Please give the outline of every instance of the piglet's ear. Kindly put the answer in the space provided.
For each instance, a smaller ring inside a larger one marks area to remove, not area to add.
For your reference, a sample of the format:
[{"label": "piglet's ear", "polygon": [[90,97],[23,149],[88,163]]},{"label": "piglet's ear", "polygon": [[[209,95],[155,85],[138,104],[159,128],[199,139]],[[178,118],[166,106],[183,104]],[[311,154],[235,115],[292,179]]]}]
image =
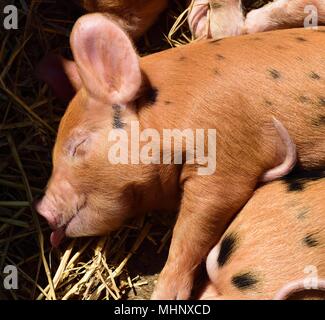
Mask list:
[{"label": "piglet's ear", "polygon": [[117,104],[126,104],[134,99],[141,85],[141,75],[138,56],[129,38],[126,34],[118,25],[103,14],[96,13],[86,15],[80,18],[74,26],[70,40],[73,53],[84,86],[91,96],[106,103]]}]

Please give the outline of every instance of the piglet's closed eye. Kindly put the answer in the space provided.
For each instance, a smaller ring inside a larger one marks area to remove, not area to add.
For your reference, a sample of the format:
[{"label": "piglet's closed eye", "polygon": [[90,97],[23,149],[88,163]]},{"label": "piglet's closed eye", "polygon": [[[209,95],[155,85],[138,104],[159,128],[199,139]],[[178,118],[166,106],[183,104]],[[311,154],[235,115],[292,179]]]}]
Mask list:
[{"label": "piglet's closed eye", "polygon": [[73,53],[83,85],[90,96],[104,103],[117,104],[126,104],[134,99],[141,85],[141,75],[138,56],[129,38],[126,34],[118,25],[103,14],[96,13],[86,15],[80,18],[74,26],[70,40]]}]

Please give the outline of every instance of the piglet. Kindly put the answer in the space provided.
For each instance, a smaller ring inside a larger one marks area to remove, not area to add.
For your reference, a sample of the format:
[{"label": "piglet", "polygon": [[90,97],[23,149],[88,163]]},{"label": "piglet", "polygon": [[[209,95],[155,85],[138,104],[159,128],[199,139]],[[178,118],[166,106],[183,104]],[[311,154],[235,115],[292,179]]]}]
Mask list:
[{"label": "piglet", "polygon": [[188,21],[191,32],[194,38],[202,39],[203,38],[209,38],[218,39],[226,37],[239,35],[243,33],[245,19],[243,10],[241,0],[194,0],[189,7]]},{"label": "piglet", "polygon": [[317,29],[319,25],[325,25],[325,2],[322,0],[275,0],[258,9],[250,11],[247,15],[244,25],[243,30],[244,33],[252,33],[261,32],[278,29],[291,28],[296,27],[315,28]]},{"label": "piglet", "polygon": [[249,34],[279,29],[299,27],[316,28],[320,25],[325,25],[325,4],[323,0],[275,0],[270,2],[258,9],[253,10],[249,12],[245,18],[244,13],[242,0],[194,0],[192,4],[189,8],[189,13],[188,20],[190,28],[194,37],[199,39],[206,38],[220,39],[226,37],[239,35],[247,33]]},{"label": "piglet", "polygon": [[167,7],[168,0],[74,0],[77,3],[89,12],[104,12],[110,14],[110,17],[115,19],[116,22],[129,33],[132,38],[137,39],[147,31],[151,25],[155,22],[160,13]]},{"label": "piglet", "polygon": [[264,186],[257,190],[254,195],[231,224],[218,244],[212,250],[207,259],[207,269],[211,283],[207,287],[200,297],[204,299],[274,299],[278,300],[289,299],[325,299],[325,203],[324,199],[325,183],[325,171],[289,177]]},{"label": "piglet", "polygon": [[[311,30],[279,31],[253,36],[235,37],[218,41],[202,41],[148,56],[140,59],[126,33],[112,20],[101,14],[90,14],[78,19],[70,39],[76,67],[68,69],[73,72],[73,81],[81,85],[61,121],[53,153],[53,171],[44,197],[37,205],[38,210],[49,222],[53,229],[52,243],[57,246],[64,236],[75,237],[106,234],[122,225],[126,220],[149,211],[179,211],[173,233],[169,255],[153,295],[154,299],[186,299],[190,297],[195,271],[208,254],[212,244],[221,237],[228,223],[250,198],[261,179],[270,180],[287,173],[295,163],[295,144],[299,168],[306,169],[325,167],[324,89],[325,69],[325,32]],[[172,132],[167,129],[173,129],[174,139],[181,132],[181,143],[164,143]]]}]

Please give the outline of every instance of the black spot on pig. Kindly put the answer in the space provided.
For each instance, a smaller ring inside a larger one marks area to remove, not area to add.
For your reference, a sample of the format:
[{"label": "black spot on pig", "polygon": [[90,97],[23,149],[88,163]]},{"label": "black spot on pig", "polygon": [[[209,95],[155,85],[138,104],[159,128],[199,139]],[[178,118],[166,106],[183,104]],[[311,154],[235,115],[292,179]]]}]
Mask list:
[{"label": "black spot on pig", "polygon": [[219,45],[221,40],[223,39],[214,39],[208,42],[211,44]]},{"label": "black spot on pig", "polygon": [[180,56],[179,59],[179,61],[185,61],[187,58],[184,56]]},{"label": "black spot on pig", "polygon": [[250,39],[254,41],[259,41],[264,40],[262,38],[258,37],[254,37]]},{"label": "black spot on pig", "polygon": [[266,106],[270,107],[273,106],[273,105],[272,101],[271,101],[267,99],[264,100]]},{"label": "black spot on pig", "polygon": [[142,96],[139,100],[139,104],[142,105],[146,107],[154,105],[156,103],[159,92],[157,88],[153,87],[150,87],[144,92]]},{"label": "black spot on pig", "polygon": [[225,57],[223,55],[219,54],[216,55],[216,56],[218,60],[225,60]]},{"label": "black spot on pig", "polygon": [[220,76],[220,71],[218,69],[214,69],[214,75]]},{"label": "black spot on pig", "polygon": [[231,256],[236,248],[238,244],[238,238],[236,234],[231,233],[227,235],[226,235],[222,241],[220,246],[220,250],[219,255],[217,260],[219,267],[221,267],[225,265],[229,260]]},{"label": "black spot on pig", "polygon": [[294,192],[301,191],[305,190],[306,186],[309,182],[316,181],[325,178],[325,170],[321,169],[322,170],[308,170],[300,172],[296,170],[294,170],[289,174],[286,177],[282,178],[283,182],[287,185],[287,190],[290,192]]},{"label": "black spot on pig", "polygon": [[147,94],[147,100],[150,105],[151,103],[151,105],[156,103],[158,95],[158,89],[154,87],[150,89]]},{"label": "black spot on pig", "polygon": [[172,102],[168,100],[167,100],[165,101],[164,102],[165,105],[170,105]]},{"label": "black spot on pig", "polygon": [[321,79],[320,75],[316,73],[313,71],[309,74],[309,77],[314,80],[320,80]]},{"label": "black spot on pig", "polygon": [[303,244],[308,247],[315,247],[319,245],[319,243],[317,239],[316,240],[315,235],[311,234],[307,235],[303,238]]},{"label": "black spot on pig", "polygon": [[304,190],[304,183],[303,183],[299,180],[293,180],[295,181],[291,181],[288,185],[288,191],[300,191]]},{"label": "black spot on pig", "polygon": [[299,210],[299,211],[297,215],[297,217],[300,221],[301,220],[305,219],[308,214],[309,214],[310,210],[310,209],[305,207],[300,209]]},{"label": "black spot on pig", "polygon": [[276,44],[275,49],[280,50],[287,50],[288,48],[282,45],[277,45]]},{"label": "black spot on pig", "polygon": [[308,42],[306,41],[308,40],[303,37],[300,36],[295,38],[298,42]]},{"label": "black spot on pig", "polygon": [[236,275],[233,276],[231,280],[232,283],[237,289],[242,290],[248,290],[253,289],[255,288],[257,283],[258,283],[257,277],[252,273],[251,272],[248,272],[244,273],[240,273]]},{"label": "black spot on pig", "polygon": [[308,97],[303,95],[301,97],[300,95],[298,99],[299,101],[300,102],[304,104],[305,104],[311,101],[312,100]]},{"label": "black spot on pig", "polygon": [[320,97],[318,98],[319,104],[320,106],[325,107],[325,97]]},{"label": "black spot on pig", "polygon": [[114,129],[123,129],[125,125],[126,124],[122,122],[121,115],[121,106],[117,105],[113,105],[113,111],[114,109],[113,118],[113,124],[112,124]]},{"label": "black spot on pig", "polygon": [[275,69],[271,69],[267,71],[269,72],[269,73],[273,79],[279,79],[281,77],[281,73],[277,70]]},{"label": "black spot on pig", "polygon": [[314,126],[318,126],[325,125],[325,115],[321,115],[319,116],[315,119],[314,119],[312,123],[313,123]]}]

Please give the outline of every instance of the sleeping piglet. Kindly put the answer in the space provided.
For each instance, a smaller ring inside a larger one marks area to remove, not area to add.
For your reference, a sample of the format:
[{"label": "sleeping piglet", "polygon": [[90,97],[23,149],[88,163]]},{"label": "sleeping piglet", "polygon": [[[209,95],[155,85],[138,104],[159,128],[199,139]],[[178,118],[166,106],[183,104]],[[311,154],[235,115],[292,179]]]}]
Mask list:
[{"label": "sleeping piglet", "polygon": [[194,0],[189,9],[188,21],[193,36],[197,38],[204,38],[209,37],[216,39],[248,33],[248,34],[273,30],[297,27],[310,27],[317,28],[317,26],[325,24],[325,4],[323,0],[278,0],[270,1],[260,8],[249,11],[245,18],[242,4],[246,1],[238,0]]},{"label": "sleeping piglet", "polygon": [[[248,33],[254,33],[269,30],[308,26],[312,23],[319,25],[325,25],[325,5],[323,0],[276,0],[269,3],[258,9],[250,11],[245,18],[242,0],[184,0],[180,2],[188,8],[188,22],[193,38],[211,38],[216,39]],[[137,39],[147,31],[152,24],[156,21],[158,16],[168,6],[168,0],[73,0],[80,6],[89,12],[101,12],[109,14],[133,39]]]},{"label": "sleeping piglet", "polygon": [[293,176],[261,187],[256,192],[229,227],[218,244],[210,253],[207,260],[207,268],[211,283],[201,295],[201,299],[325,299],[325,202],[324,198],[325,186],[325,171]]},{"label": "sleeping piglet", "polygon": [[[155,54],[140,59],[126,33],[114,22],[102,14],[90,14],[80,18],[72,30],[71,45],[75,61],[70,61],[67,71],[77,92],[61,121],[53,153],[53,171],[44,197],[37,205],[38,212],[47,219],[54,231],[51,237],[52,245],[58,245],[64,236],[75,237],[105,234],[119,227],[125,220],[149,211],[178,210],[178,217],[173,233],[168,259],[159,279],[153,299],[186,299],[190,297],[195,271],[235,214],[250,198],[259,182],[272,180],[289,172],[295,164],[295,144],[298,156],[298,165],[303,169],[317,168],[325,165],[325,98],[324,94],[325,64],[325,31],[297,30],[269,32],[257,36],[246,36],[215,41],[206,40]],[[168,144],[169,128],[182,133],[180,141]]]},{"label": "sleeping piglet", "polygon": [[115,21],[129,33],[131,37],[137,39],[153,24],[159,15],[167,6],[169,0],[73,0],[78,4],[89,12],[102,12],[109,13],[111,17],[114,17]]}]

